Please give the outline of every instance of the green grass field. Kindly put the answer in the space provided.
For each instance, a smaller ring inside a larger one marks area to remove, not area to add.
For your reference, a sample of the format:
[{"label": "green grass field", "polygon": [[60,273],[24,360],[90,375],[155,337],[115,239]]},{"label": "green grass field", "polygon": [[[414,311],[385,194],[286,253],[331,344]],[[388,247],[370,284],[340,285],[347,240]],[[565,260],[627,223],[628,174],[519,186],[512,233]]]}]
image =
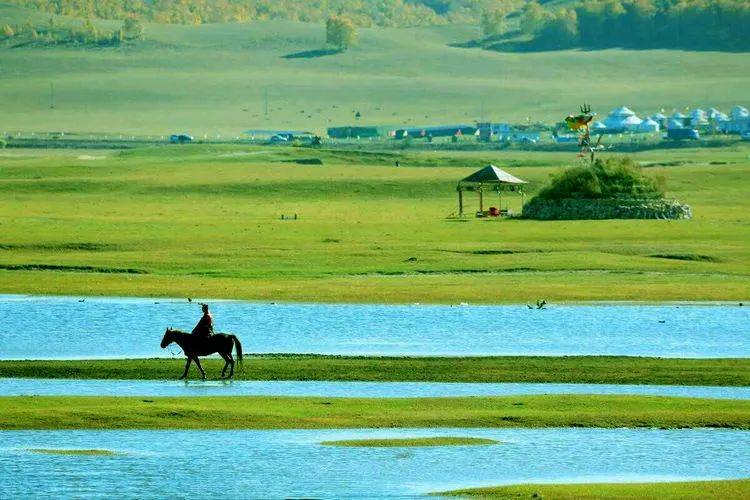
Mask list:
[{"label": "green grass field", "polygon": [[546,395],[535,396],[395,399],[373,398],[270,397],[56,397],[38,396],[0,397],[0,430],[49,429],[282,429],[360,428],[488,427],[493,428],[589,427],[612,428],[624,427],[675,428],[708,427],[750,429],[750,401],[638,396]]},{"label": "green grass field", "polygon": [[[198,26],[146,25],[146,41],[120,48],[30,47],[0,48],[3,70],[0,80],[0,96],[4,102],[1,131],[56,131],[163,135],[187,130],[198,137],[236,137],[249,128],[302,129],[323,132],[327,126],[353,123],[356,110],[361,114],[360,123],[389,125],[417,125],[468,122],[479,119],[520,122],[542,120],[555,123],[587,101],[601,115],[624,103],[641,113],[714,106],[726,111],[734,104],[747,104],[749,54],[663,50],[558,51],[534,53],[505,53],[451,47],[478,37],[477,26],[450,26],[404,29],[360,29],[360,44],[343,54],[311,58],[286,58],[282,56],[322,48],[325,34],[322,25],[276,21],[245,24],[218,24]],[[49,15],[0,4],[0,18],[16,24],[32,19],[44,22]],[[121,22],[96,22],[108,32],[120,26]],[[55,87],[54,109],[50,109],[50,83]]]},{"label": "green grass field", "polygon": [[[653,175],[665,176],[669,195],[691,205],[695,215],[691,221],[561,221],[487,220],[449,221],[444,218],[457,210],[455,182],[490,161],[529,181],[531,194],[557,169],[576,162],[573,153],[485,152],[421,152],[397,153],[240,146],[192,146],[113,152],[100,151],[8,150],[0,153],[0,292],[14,293],[242,298],[279,301],[473,303],[532,302],[541,296],[552,301],[619,300],[748,300],[750,287],[747,174],[750,163],[750,147],[742,145],[724,149],[653,151],[633,155]],[[313,157],[323,160],[323,166],[297,165],[293,161]],[[519,210],[521,198],[508,196],[501,204]],[[279,216],[299,213],[299,221],[282,221]],[[466,202],[470,211],[477,201],[469,195]]]},{"label": "green grass field", "polygon": [[737,480],[701,481],[652,483],[546,484],[535,484],[467,489],[436,493],[437,496],[451,496],[510,499],[543,498],[553,500],[624,499],[674,500],[683,499],[712,499],[747,498],[750,494],[750,479]]},{"label": "green grass field", "polygon": [[[550,357],[357,357],[301,355],[259,355],[246,358],[243,368],[235,371],[236,380],[312,380],[392,382],[401,381],[450,382],[498,382],[698,385],[721,386],[750,386],[750,359],[686,359],[598,356]],[[126,359],[122,360],[78,360],[0,361],[0,377],[95,379],[168,380],[180,375],[184,366],[184,359]],[[206,358],[202,363],[209,378],[218,378],[224,361]],[[198,377],[194,367],[190,377]]]}]

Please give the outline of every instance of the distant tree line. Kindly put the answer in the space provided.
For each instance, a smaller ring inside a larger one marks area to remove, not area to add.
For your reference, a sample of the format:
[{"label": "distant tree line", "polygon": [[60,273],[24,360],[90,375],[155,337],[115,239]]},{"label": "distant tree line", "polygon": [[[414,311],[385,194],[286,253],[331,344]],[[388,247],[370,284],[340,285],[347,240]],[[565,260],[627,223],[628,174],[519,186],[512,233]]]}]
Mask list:
[{"label": "distant tree line", "polygon": [[322,22],[334,15],[344,15],[358,26],[374,26],[397,27],[441,24],[458,21],[466,22],[475,18],[482,2],[502,2],[503,0],[282,0],[54,0],[9,0],[17,5],[46,11],[55,14],[81,18],[122,19],[136,17],[145,21],[157,23],[190,24],[260,21],[274,19],[282,19],[307,22]]},{"label": "distant tree line", "polygon": [[533,1],[526,4],[522,11],[520,27],[524,33],[533,37],[533,46],[544,49],[573,47],[600,48],[676,48],[706,50],[750,50],[750,0],[588,0],[568,9],[550,10]]},{"label": "distant tree line", "polygon": [[36,24],[29,22],[19,25],[11,25],[7,24],[0,26],[0,40],[13,46],[38,45],[58,45],[113,46],[118,46],[127,41],[142,40],[144,36],[144,29],[142,24],[139,20],[131,18],[125,20],[120,28],[110,32],[98,28],[90,18],[77,23],[68,23],[60,26],[52,16],[46,24]]}]

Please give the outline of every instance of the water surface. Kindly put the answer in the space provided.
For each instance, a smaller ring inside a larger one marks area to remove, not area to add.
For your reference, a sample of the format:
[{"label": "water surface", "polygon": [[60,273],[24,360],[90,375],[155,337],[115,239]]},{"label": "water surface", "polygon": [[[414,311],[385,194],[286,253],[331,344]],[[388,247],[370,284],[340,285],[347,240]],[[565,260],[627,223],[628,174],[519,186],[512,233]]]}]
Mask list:
[{"label": "water surface", "polygon": [[[677,357],[750,357],[750,307],[704,305],[588,305],[552,306],[544,310],[530,310],[524,306],[352,305],[258,303],[235,301],[212,301],[211,305],[218,330],[238,334],[248,352],[349,354],[364,355],[571,355],[594,354]],[[166,326],[190,330],[201,316],[196,301],[117,298],[32,297],[0,295],[0,359],[47,358],[99,358],[172,356],[178,349],[162,350],[159,344]]]},{"label": "water surface", "polygon": [[0,378],[0,396],[39,395],[44,396],[278,396],[361,397],[389,398],[414,397],[504,396],[554,394],[620,394],[731,399],[744,400],[750,399],[750,387],[679,386],[669,385],[639,385],[540,383],[451,383],[429,382],[352,382],[330,381],[206,381],[107,380],[44,379]]},{"label": "water surface", "polygon": [[[208,431],[0,431],[0,498],[50,497],[187,498],[273,498],[296,497],[337,498],[412,497],[432,491],[466,487],[535,482],[663,481],[742,478],[750,476],[750,432],[725,430],[541,429],[434,429],[362,430]],[[345,448],[319,445],[321,441],[344,439],[426,437],[436,436],[466,436],[501,440],[502,445],[419,448]],[[33,454],[28,448],[64,448],[109,449],[123,454],[112,456],[61,456]]]}]

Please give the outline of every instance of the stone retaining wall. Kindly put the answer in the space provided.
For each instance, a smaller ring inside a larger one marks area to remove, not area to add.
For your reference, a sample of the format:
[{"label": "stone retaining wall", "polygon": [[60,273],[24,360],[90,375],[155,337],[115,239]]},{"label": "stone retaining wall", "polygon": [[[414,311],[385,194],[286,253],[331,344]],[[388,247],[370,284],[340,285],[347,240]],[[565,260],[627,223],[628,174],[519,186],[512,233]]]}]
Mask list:
[{"label": "stone retaining wall", "polygon": [[629,199],[581,199],[541,200],[535,197],[523,207],[522,218],[545,220],[625,219],[690,219],[692,215],[690,207],[675,200]]}]

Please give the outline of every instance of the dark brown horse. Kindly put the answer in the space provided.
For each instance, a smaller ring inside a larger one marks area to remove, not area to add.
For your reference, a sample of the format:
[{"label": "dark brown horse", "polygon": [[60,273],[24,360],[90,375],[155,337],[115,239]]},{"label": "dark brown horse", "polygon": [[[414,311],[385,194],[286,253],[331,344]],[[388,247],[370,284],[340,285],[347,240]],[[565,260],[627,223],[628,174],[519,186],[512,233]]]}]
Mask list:
[{"label": "dark brown horse", "polygon": [[204,337],[173,329],[168,327],[161,342],[161,347],[165,348],[173,342],[180,346],[187,358],[185,369],[180,379],[186,379],[191,362],[194,361],[201,373],[203,379],[207,378],[198,357],[217,353],[226,361],[220,377],[224,378],[227,367],[230,368],[229,378],[233,378],[235,361],[232,356],[232,347],[236,347],[237,359],[241,365],[243,357],[241,343],[235,335],[223,333],[214,334],[209,337]]}]

